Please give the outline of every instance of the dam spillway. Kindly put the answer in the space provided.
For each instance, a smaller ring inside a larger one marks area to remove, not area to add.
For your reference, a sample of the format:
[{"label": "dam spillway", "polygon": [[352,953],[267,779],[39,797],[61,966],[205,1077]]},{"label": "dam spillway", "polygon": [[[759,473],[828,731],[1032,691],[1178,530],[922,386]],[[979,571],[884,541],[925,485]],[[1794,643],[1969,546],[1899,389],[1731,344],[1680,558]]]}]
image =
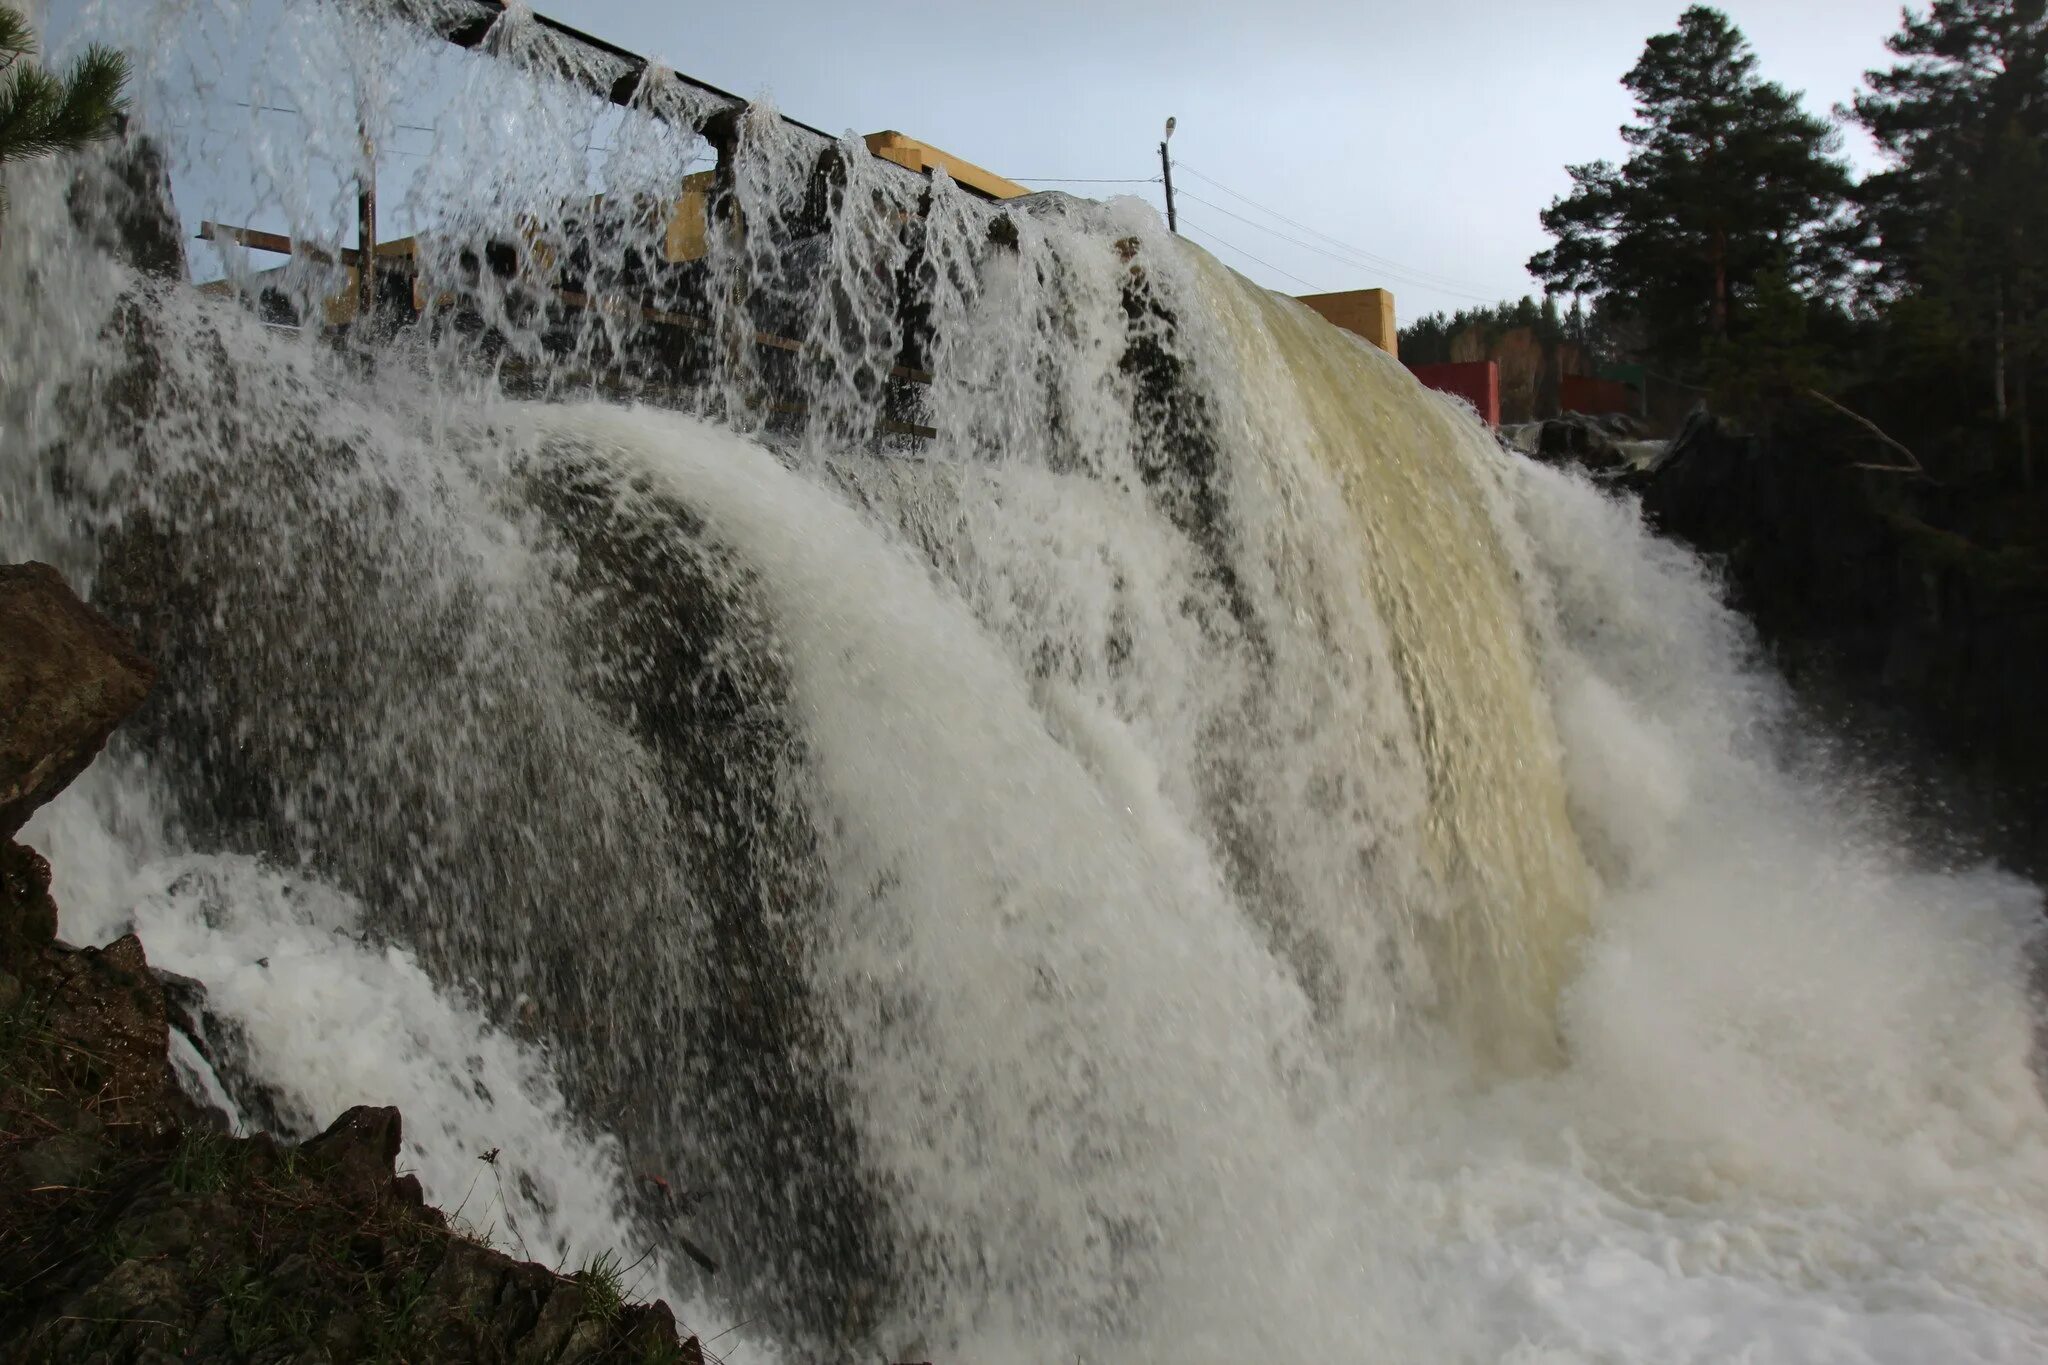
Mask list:
[{"label": "dam spillway", "polygon": [[[53,561],[135,633],[164,680],[123,744],[35,826],[74,940],[137,927],[157,961],[205,986],[216,1071],[244,1115],[292,1134],[346,1103],[398,1103],[429,1195],[460,1202],[484,1150],[503,1152],[484,1221],[547,1260],[625,1245],[692,1324],[792,1361],[866,1348],[961,1359],[1810,1359],[1823,1337],[1869,1359],[2022,1359],[2047,1342],[2048,1163],[2026,975],[2040,893],[1991,867],[1929,867],[1802,723],[1697,560],[1646,533],[1634,506],[1516,456],[1380,353],[1222,268],[1131,201],[995,204],[879,164],[850,138],[821,180],[819,143],[758,107],[739,118],[705,256],[671,299],[645,292],[664,199],[709,159],[699,95],[655,78],[621,111],[556,78],[573,53],[517,9],[471,54],[419,32],[454,10],[422,5],[388,22],[320,3],[102,15],[139,58],[136,123],[164,146],[185,213],[311,233],[346,218],[361,129],[431,128],[402,190],[419,224],[420,324],[340,346],[122,261],[75,224],[100,162],[24,173],[8,208],[0,515],[11,554]],[[687,390],[624,374],[646,306],[701,322]],[[271,286],[311,312],[343,283],[335,254],[298,257]],[[592,306],[560,310],[550,269],[573,269]],[[717,1252],[716,1277],[680,1252],[683,1235]],[[547,240],[499,272],[493,247]]]}]

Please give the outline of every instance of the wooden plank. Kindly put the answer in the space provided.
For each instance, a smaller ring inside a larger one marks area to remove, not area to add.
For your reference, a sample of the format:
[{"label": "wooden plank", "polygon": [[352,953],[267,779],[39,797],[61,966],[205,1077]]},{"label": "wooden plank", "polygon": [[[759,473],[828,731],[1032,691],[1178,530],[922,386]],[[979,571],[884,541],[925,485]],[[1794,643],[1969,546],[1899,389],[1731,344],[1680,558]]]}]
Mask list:
[{"label": "wooden plank", "polygon": [[250,249],[284,255],[300,254],[321,264],[344,264],[352,267],[357,263],[356,249],[344,247],[335,252],[298,243],[285,235],[206,221],[202,223],[198,235],[199,239],[210,241],[230,241]]},{"label": "wooden plank", "polygon": [[[324,264],[356,265],[358,257],[357,248],[343,247],[332,253],[326,248],[300,243],[282,234],[207,221],[202,223],[198,235],[199,240],[234,242],[248,249],[283,255],[300,254]],[[416,238],[409,236],[376,244],[375,255],[381,259],[416,257],[418,248]]]},{"label": "wooden plank", "polygon": [[886,130],[867,135],[865,142],[871,154],[923,174],[941,166],[956,183],[982,197],[998,200],[1020,197],[1031,192],[1027,188],[936,147],[894,130]]},{"label": "wooden plank", "polygon": [[671,263],[686,263],[703,258],[710,250],[708,212],[709,196],[714,187],[715,173],[707,171],[692,174],[683,179],[680,193],[669,215],[664,234],[663,255]]}]

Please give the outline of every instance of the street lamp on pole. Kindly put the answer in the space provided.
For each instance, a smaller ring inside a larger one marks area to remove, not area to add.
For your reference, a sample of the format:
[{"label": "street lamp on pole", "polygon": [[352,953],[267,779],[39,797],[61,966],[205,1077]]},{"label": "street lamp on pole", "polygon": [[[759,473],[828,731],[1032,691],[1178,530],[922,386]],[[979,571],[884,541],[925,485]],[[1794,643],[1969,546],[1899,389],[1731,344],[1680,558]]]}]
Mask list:
[{"label": "street lamp on pole", "polygon": [[1170,158],[1168,154],[1168,142],[1173,134],[1176,124],[1175,118],[1170,117],[1166,120],[1163,139],[1159,145],[1162,167],[1166,213],[1170,232],[1177,233],[1177,219],[1175,210]]}]

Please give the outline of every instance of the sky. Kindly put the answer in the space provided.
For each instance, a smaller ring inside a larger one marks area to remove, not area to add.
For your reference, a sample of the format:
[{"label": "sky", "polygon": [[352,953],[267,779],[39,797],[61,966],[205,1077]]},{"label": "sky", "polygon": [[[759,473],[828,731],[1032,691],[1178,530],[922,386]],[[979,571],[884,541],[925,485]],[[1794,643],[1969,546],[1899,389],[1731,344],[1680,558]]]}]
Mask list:
[{"label": "sky", "polygon": [[[785,113],[831,132],[897,129],[1018,181],[1100,197],[1130,193],[1161,203],[1157,146],[1165,118],[1174,116],[1175,189],[1183,232],[1255,281],[1292,294],[1379,286],[1394,290],[1400,318],[1540,291],[1523,264],[1547,243],[1536,215],[1568,186],[1566,164],[1624,155],[1617,129],[1631,114],[1620,80],[1650,34],[1674,28],[1683,0],[1466,0],[1462,3],[1317,0],[1160,3],[1156,0],[866,0],[704,3],[694,0],[535,0],[538,11],[743,96],[767,95]],[[1752,40],[1763,76],[1802,93],[1820,114],[1852,95],[1899,22],[1899,0],[1730,0],[1720,6]],[[1868,145],[1852,134],[1843,149],[1861,167],[1874,162]]]}]

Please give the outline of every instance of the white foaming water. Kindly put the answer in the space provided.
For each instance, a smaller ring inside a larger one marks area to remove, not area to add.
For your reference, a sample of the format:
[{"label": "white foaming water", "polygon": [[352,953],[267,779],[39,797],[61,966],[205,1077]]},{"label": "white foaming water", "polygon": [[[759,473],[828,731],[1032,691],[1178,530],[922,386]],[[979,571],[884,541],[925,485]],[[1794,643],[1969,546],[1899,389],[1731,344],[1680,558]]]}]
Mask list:
[{"label": "white foaming water", "polygon": [[[0,258],[0,532],[59,564],[143,634],[165,677],[127,745],[38,820],[71,936],[132,928],[247,1041],[229,1098],[310,1131],[351,1103],[398,1103],[429,1196],[545,1260],[655,1245],[648,1288],[689,1300],[698,1323],[751,1319],[743,1357],[1043,1360],[2026,1361],[2048,1353],[2048,1147],[2027,985],[2041,896],[2000,871],[1923,864],[1798,721],[1694,558],[1647,535],[1633,506],[1512,455],[1383,357],[1168,238],[1141,207],[1035,200],[1003,210],[808,141],[757,108],[740,125],[702,260],[651,274],[663,217],[589,208],[657,195],[698,158],[696,97],[665,76],[621,115],[551,80],[621,75],[513,12],[460,63],[410,34],[292,2],[202,15],[144,69],[145,121],[167,130],[187,214],[334,230],[358,119],[439,129],[408,189],[428,320],[378,349],[329,348],[71,247],[61,196],[23,186]],[[588,399],[648,302],[701,323],[680,413]],[[683,1227],[728,1263],[706,1282],[678,1255],[649,1173],[708,1200]],[[282,139],[217,98],[240,62],[256,97],[319,126]],[[305,305],[338,281],[306,257],[275,284]],[[239,201],[221,130],[250,140]],[[474,14],[451,0],[407,9],[444,25]],[[517,258],[504,280],[473,269],[490,248]],[[602,308],[545,311],[567,287]],[[563,223],[547,253],[507,247]]]},{"label": "white foaming water", "polygon": [[[893,868],[897,923],[845,906],[839,972],[937,998],[915,1034],[861,1014],[862,1086],[877,1111],[874,1159],[893,1163],[932,1235],[975,1227],[1000,1282],[1030,1285],[1023,1316],[990,1335],[937,1328],[968,1359],[1042,1360],[1074,1343],[1067,1323],[1121,1268],[1087,1231],[1103,1207],[1141,1209],[1151,1235],[1142,1323],[1116,1350],[1134,1359],[1215,1357],[1594,1360],[2023,1360],[2048,1345],[2039,1276],[2048,1253],[2048,1136],[2032,1066],[2025,964],[2039,893],[1999,873],[1918,874],[1763,755],[1776,690],[1740,666],[1739,635],[1691,559],[1648,538],[1631,510],[1540,466],[1500,465],[1543,581],[1576,806],[1609,850],[1611,885],[1564,1008],[1564,1070],[1479,1089],[1436,1054],[1306,1053],[1303,1003],[1269,954],[1234,921],[1199,841],[1159,792],[1157,769],[1124,740],[1057,744],[965,614],[855,515],[755,447],[658,413],[560,409],[543,419],[557,436],[658,473],[761,571],[796,650],[796,686],[818,754],[816,799],[846,822],[831,862],[856,890]],[[940,1285],[910,1321],[933,1331],[961,1286]]]},{"label": "white foaming water", "polygon": [[[400,1171],[411,1171],[457,1225],[507,1251],[567,1271],[630,1248],[639,1292],[672,1296],[688,1322],[694,1306],[674,1291],[666,1250],[656,1247],[642,1260],[620,1199],[630,1180],[615,1142],[572,1118],[542,1054],[497,1030],[447,985],[434,983],[405,949],[364,939],[359,906],[334,888],[236,854],[177,853],[163,835],[152,782],[133,766],[105,759],[60,800],[33,819],[21,837],[49,856],[66,939],[99,944],[129,932],[140,936],[153,967],[203,982],[207,1012],[232,1023],[234,1038],[208,1040],[225,1051],[236,1088],[259,1097],[276,1132],[298,1140],[316,1134],[351,1104],[396,1105],[404,1118]],[[180,1034],[173,1053],[197,1097],[240,1119],[240,1106]]]}]

